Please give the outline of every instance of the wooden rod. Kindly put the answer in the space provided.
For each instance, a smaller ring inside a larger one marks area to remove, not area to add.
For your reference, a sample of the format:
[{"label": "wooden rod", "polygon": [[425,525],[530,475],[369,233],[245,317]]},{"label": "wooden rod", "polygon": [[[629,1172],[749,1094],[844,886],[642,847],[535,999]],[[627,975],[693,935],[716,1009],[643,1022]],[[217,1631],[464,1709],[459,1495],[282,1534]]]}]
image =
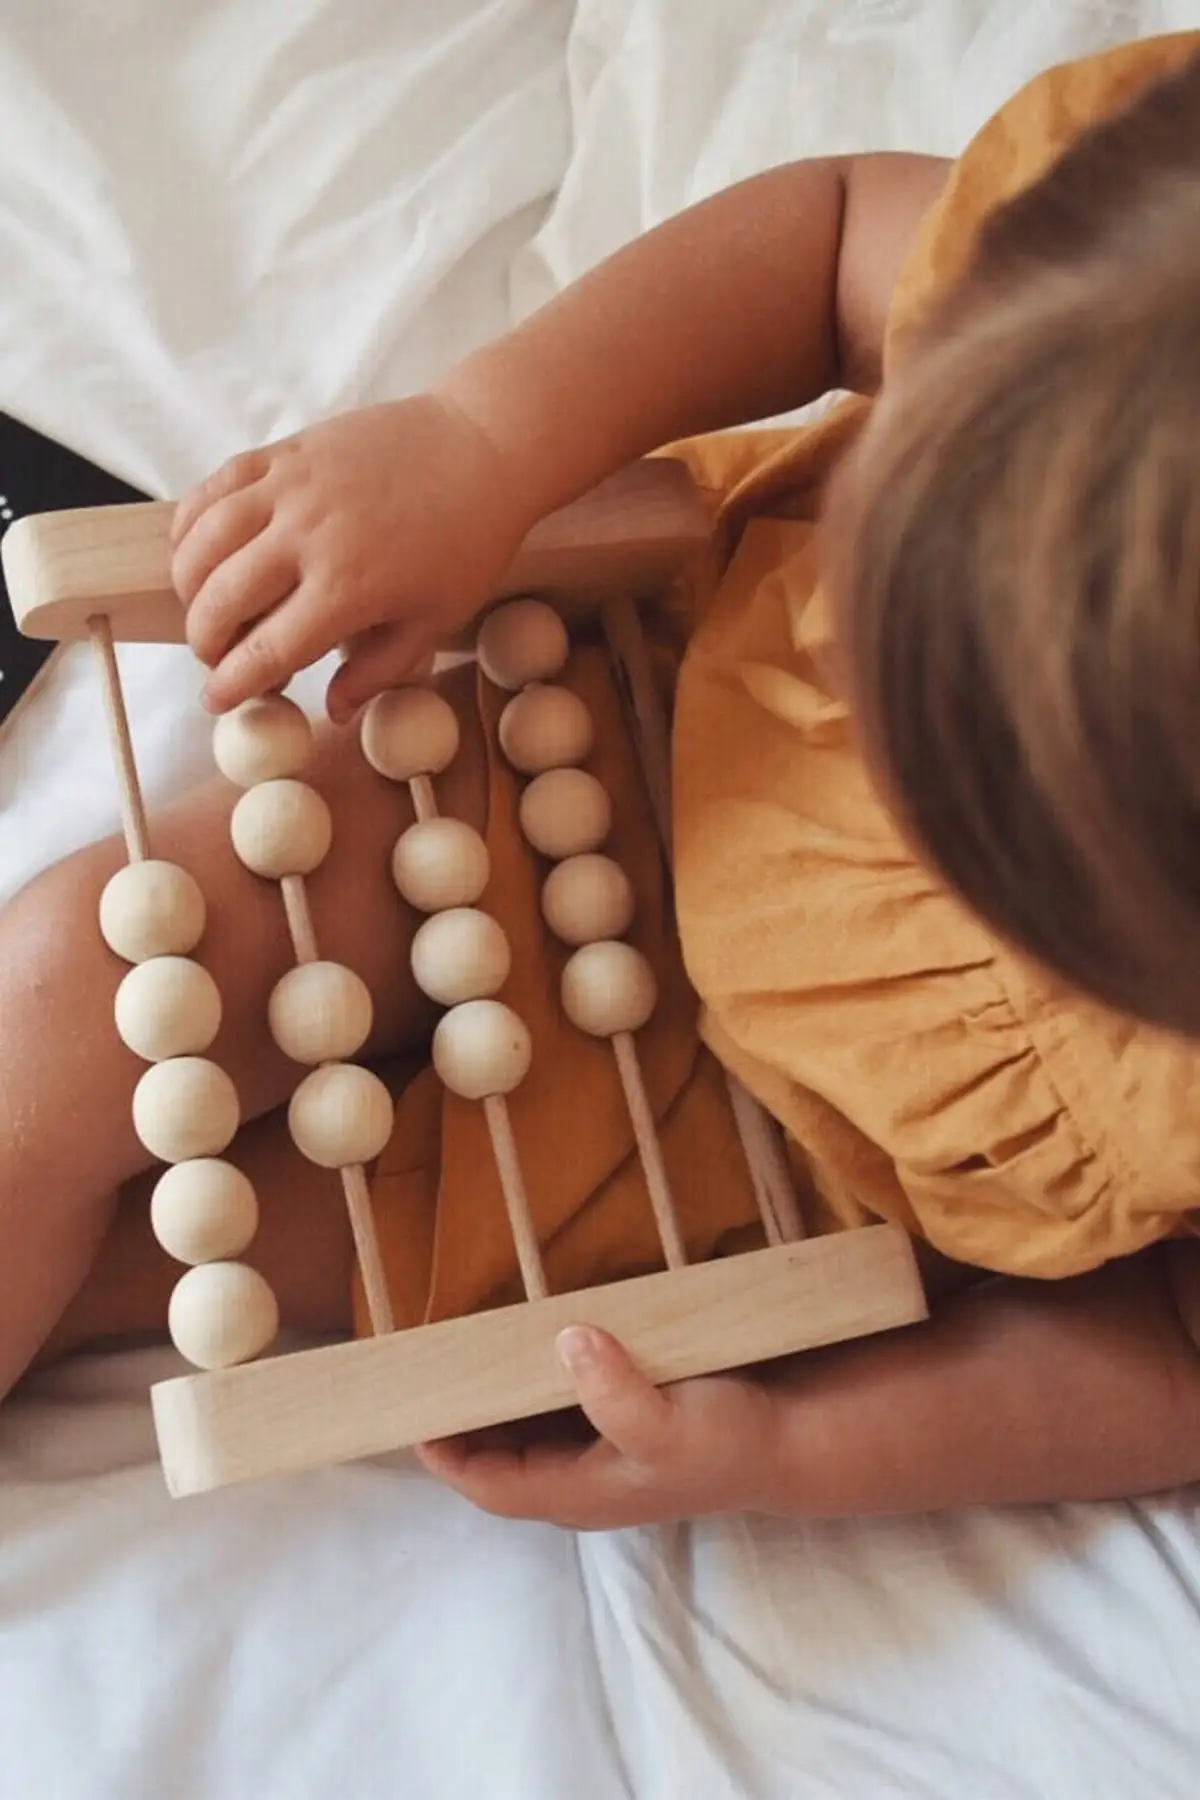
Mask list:
[{"label": "wooden rod", "polygon": [[615,1034],[611,1042],[667,1267],[673,1269],[686,1267],[687,1259],[681,1229],[643,1079],[634,1039],[629,1032]]},{"label": "wooden rod", "polygon": [[[348,1165],[339,1170],[371,1328],[376,1335],[392,1332],[396,1327],[373,1215],[365,1172],[361,1165]],[[302,876],[290,875],[281,878],[280,887],[289,931],[298,965],[320,960],[305,880]]]},{"label": "wooden rod", "polygon": [[150,855],[148,823],[136,765],[131,733],[109,618],[102,615],[88,619],[88,631],[100,673],[106,714],[118,780],[123,831],[129,860],[135,862],[148,859]]},{"label": "wooden rod", "polygon": [[805,1228],[776,1124],[733,1077],[727,1074],[726,1081],[744,1155],[749,1169],[768,1243],[776,1244],[799,1241],[806,1236]]},{"label": "wooden rod", "polygon": [[[672,754],[670,732],[636,601],[624,596],[606,600],[601,607],[601,618],[610,656],[625,697],[630,726],[669,873],[673,866],[671,787]],[[770,1245],[801,1238],[806,1235],[788,1167],[779,1142],[778,1127],[727,1070],[725,1081],[765,1235]]]},{"label": "wooden rod", "polygon": [[369,1188],[362,1165],[352,1165],[340,1169],[340,1174],[371,1327],[375,1335],[390,1333],[396,1328],[371,1205]]},{"label": "wooden rod", "polygon": [[484,1098],[483,1105],[526,1297],[529,1301],[547,1298],[548,1290],[530,1206],[521,1171],[507,1106],[503,1095]]},{"label": "wooden rod", "polygon": [[427,774],[414,776],[408,783],[416,820],[422,822],[438,816],[438,809],[435,793],[431,779]]},{"label": "wooden rod", "polygon": [[668,868],[673,861],[673,832],[671,786],[671,734],[662,706],[653,665],[635,601],[627,598],[606,601],[601,611],[601,619],[611,659],[623,689],[645,785]]},{"label": "wooden rod", "polygon": [[287,875],[281,878],[280,886],[288,926],[297,962],[301,964],[311,963],[320,960],[304,876]]}]

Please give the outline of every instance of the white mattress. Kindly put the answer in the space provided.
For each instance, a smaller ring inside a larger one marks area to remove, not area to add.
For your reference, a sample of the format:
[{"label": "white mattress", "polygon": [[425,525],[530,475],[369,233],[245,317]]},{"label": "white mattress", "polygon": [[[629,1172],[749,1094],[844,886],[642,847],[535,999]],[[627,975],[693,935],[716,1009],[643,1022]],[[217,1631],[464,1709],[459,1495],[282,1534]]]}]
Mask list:
[{"label": "white mattress", "polygon": [[[618,1800],[1191,1800],[1200,1763],[1200,1533],[1187,1495],[1154,1503],[858,1526],[724,1523],[585,1538],[483,1518],[399,1459],[186,1503],[168,1503],[155,1467],[145,1391],[169,1354],[80,1361],[40,1379],[0,1415],[0,1800]],[[1200,4],[1027,0],[491,0],[412,0],[0,0],[0,403],[155,492],[173,493],[229,451],[328,411],[409,388],[615,244],[700,194],[773,161],[824,149],[899,145],[952,152],[1008,90],[1045,63],[1143,31],[1200,23]],[[115,821],[87,670],[67,656],[0,750],[0,892]],[[184,653],[153,649],[125,659],[141,759],[156,794],[173,790],[206,762],[194,673]]]}]

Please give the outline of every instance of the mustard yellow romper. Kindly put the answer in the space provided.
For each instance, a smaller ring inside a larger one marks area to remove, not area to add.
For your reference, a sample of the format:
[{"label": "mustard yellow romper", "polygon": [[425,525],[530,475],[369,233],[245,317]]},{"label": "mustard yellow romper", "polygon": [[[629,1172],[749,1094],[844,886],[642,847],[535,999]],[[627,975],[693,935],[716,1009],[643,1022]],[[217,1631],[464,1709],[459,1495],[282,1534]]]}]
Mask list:
[{"label": "mustard yellow romper", "polygon": [[[673,704],[678,930],[668,905],[652,821],[603,651],[587,644],[575,649],[568,676],[598,723],[592,767],[615,798],[613,853],[634,879],[639,904],[633,938],[656,964],[663,1000],[641,1043],[648,1084],[693,1254],[704,1257],[761,1242],[752,1196],[714,1052],[785,1126],[810,1220],[827,1230],[881,1218],[896,1220],[953,1258],[995,1270],[1061,1278],[1172,1234],[1200,1203],[1200,1052],[1079,998],[1002,947],[911,858],[869,786],[827,667],[828,619],[817,566],[814,524],[824,480],[870,410],[854,399],[813,429],[717,436],[677,448],[712,497],[719,524],[713,568],[667,601],[651,622]],[[511,937],[515,968],[505,995],[533,1032],[533,1068],[510,1107],[552,1288],[566,1290],[660,1264],[657,1245],[610,1051],[570,1028],[558,1008],[558,975],[566,954],[541,925],[538,897],[544,869],[520,836],[517,781],[494,750],[501,697],[480,678],[477,702],[491,748],[487,834],[494,874],[484,901]],[[399,1098],[395,1133],[374,1174],[374,1204],[399,1321],[412,1324],[518,1297],[515,1262],[480,1108],[448,1095],[425,1067]],[[1042,76],[999,113],[961,158],[900,282],[889,327],[888,363],[903,355],[903,332],[961,268],[986,211],[1036,178],[1079,130],[1200,49],[1200,33],[1143,42]]]}]

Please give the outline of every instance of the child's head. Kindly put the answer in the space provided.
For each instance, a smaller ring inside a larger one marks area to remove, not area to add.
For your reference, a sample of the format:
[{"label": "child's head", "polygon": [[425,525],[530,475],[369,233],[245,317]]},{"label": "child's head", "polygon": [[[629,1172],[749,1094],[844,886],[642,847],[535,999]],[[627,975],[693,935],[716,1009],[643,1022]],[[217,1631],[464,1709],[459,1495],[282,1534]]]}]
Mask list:
[{"label": "child's head", "polygon": [[831,578],[840,609],[855,712],[868,756],[913,843],[997,932],[1072,983],[1126,1012],[1200,1037],[1200,60],[1121,116],[1088,133],[1043,180],[988,222],[966,278],[940,311],[883,401],[831,499]]}]

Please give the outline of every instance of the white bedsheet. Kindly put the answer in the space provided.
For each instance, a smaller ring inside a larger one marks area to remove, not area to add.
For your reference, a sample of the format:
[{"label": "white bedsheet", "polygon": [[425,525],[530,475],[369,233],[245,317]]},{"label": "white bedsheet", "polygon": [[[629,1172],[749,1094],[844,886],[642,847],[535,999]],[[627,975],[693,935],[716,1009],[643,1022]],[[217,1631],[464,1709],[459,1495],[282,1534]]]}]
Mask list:
[{"label": "white bedsheet", "polygon": [[[864,1526],[726,1525],[581,1538],[479,1517],[399,1459],[183,1504],[166,1501],[155,1465],[144,1390],[171,1357],[147,1352],[74,1364],[42,1378],[0,1415],[0,1800],[830,1800],[1192,1800],[1200,1758],[1200,1532],[1189,1500]],[[1050,61],[1143,31],[1200,23],[1200,4],[1089,4],[1059,0],[549,0],[410,0],[0,0],[0,403],[155,492],[172,493],[230,450],[323,412],[409,387],[622,239],[704,192],[770,162],[820,149],[896,145],[952,151],[1015,83]],[[68,656],[0,750],[0,893],[115,819],[87,670]],[[141,760],[159,794],[204,766],[207,745],[186,655],[150,649],[126,661]]]}]

